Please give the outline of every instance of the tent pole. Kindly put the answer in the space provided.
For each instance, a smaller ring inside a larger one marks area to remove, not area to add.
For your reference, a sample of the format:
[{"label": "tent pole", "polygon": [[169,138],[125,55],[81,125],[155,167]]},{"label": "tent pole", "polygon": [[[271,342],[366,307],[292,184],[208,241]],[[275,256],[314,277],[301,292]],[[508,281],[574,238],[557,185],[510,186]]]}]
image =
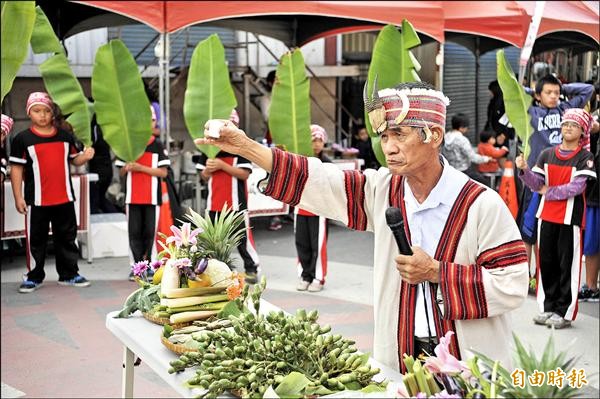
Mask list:
[{"label": "tent pole", "polygon": [[169,58],[170,48],[170,35],[167,31],[165,34],[165,67],[164,72],[165,76],[164,81],[164,88],[165,92],[164,96],[165,100],[165,123],[166,139],[164,143],[166,149],[170,153],[170,143],[171,139],[170,124],[170,62]]},{"label": "tent pole", "polygon": [[479,88],[480,66],[480,37],[475,38],[476,43],[475,60],[475,118],[475,134],[476,142],[478,142],[477,137],[478,139],[479,127]]},{"label": "tent pole", "polygon": [[165,123],[165,109],[164,86],[165,82],[164,81],[165,56],[164,45],[165,44],[164,37],[165,33],[161,33],[161,36],[159,40],[161,46],[158,51],[159,61],[158,75],[159,81],[159,101],[160,123],[161,139],[164,143],[166,138]]},{"label": "tent pole", "polygon": [[444,63],[444,43],[439,43],[439,50],[438,54],[436,58],[436,62],[438,67],[438,90],[442,91],[443,93],[444,89],[443,85]]}]

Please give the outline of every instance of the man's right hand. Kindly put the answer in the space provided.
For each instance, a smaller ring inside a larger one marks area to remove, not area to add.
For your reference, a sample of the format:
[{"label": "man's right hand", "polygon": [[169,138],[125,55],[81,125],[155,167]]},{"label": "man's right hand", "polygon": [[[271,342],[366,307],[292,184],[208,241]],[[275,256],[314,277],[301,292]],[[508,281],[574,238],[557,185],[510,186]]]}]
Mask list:
[{"label": "man's right hand", "polygon": [[25,201],[23,201],[25,200],[21,198],[15,200],[15,204],[16,210],[20,213],[24,215],[27,213],[27,206]]},{"label": "man's right hand", "polygon": [[[217,146],[222,150],[229,153],[239,155],[244,148],[248,146],[248,142],[249,140],[244,131],[238,128],[230,120],[218,120],[223,123],[223,124],[219,131],[219,138],[206,137],[194,140],[196,145],[204,145],[208,144]],[[205,125],[205,129],[207,129],[212,120],[209,120]]]}]

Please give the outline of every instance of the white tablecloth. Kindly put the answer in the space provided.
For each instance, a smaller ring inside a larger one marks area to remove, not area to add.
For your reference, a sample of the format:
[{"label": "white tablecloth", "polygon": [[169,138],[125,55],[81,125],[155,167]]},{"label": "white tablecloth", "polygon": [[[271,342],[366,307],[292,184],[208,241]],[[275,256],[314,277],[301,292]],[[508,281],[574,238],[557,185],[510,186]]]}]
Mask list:
[{"label": "white tablecloth", "polygon": [[[162,326],[152,323],[144,318],[137,312],[132,316],[126,319],[115,319],[114,316],[119,312],[115,311],[106,315],[106,326],[123,344],[127,348],[139,357],[161,378],[183,397],[195,397],[203,390],[187,388],[184,384],[195,375],[194,369],[187,369],[183,372],[176,374],[168,374],[169,362],[179,357],[161,343]],[[375,376],[375,380],[401,381],[401,375],[371,358],[368,362],[374,367],[381,368],[381,373]],[[267,313],[271,311],[279,311],[279,308],[261,299],[261,313]]]}]

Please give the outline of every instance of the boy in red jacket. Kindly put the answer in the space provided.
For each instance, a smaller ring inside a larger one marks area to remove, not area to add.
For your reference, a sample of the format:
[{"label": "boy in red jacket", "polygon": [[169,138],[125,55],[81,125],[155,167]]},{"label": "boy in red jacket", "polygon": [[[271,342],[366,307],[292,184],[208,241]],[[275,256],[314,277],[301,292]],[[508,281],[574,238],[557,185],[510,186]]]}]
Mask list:
[{"label": "boy in red jacket", "polygon": [[499,148],[495,147],[496,140],[494,132],[488,131],[482,131],[480,134],[480,142],[478,145],[478,153],[481,155],[485,155],[493,159],[485,163],[477,165],[480,173],[493,173],[498,171],[499,167],[498,159],[504,157],[509,151],[507,147],[503,146]]}]

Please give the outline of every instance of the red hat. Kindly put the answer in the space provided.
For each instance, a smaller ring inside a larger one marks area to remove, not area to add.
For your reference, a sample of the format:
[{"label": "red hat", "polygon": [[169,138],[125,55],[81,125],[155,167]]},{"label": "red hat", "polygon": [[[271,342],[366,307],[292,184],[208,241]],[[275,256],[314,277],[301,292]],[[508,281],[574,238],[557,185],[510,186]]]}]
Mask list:
[{"label": "red hat", "polygon": [[440,91],[427,88],[410,88],[400,89],[388,88],[381,90],[377,90],[377,83],[375,79],[372,99],[368,99],[366,83],[363,95],[366,109],[373,129],[376,133],[383,133],[387,128],[401,126],[419,127],[427,129],[435,125],[445,128],[446,118],[446,108],[451,101]]},{"label": "red hat", "polygon": [[589,134],[591,127],[592,127],[593,119],[590,113],[583,109],[577,108],[570,108],[564,112],[562,120],[561,125],[566,122],[574,122],[578,124],[582,129],[584,134]]},{"label": "red hat", "polygon": [[310,125],[311,131],[311,140],[314,140],[319,139],[323,141],[323,143],[327,143],[327,134],[324,128],[318,125],[314,124]]},{"label": "red hat", "polygon": [[237,112],[234,107],[234,109],[232,109],[229,119],[232,122],[238,127],[239,127],[240,118]]},{"label": "red hat", "polygon": [[1,130],[3,134],[7,135],[10,131],[12,129],[13,123],[13,119],[8,116],[2,113],[1,118]]},{"label": "red hat", "polygon": [[26,112],[28,116],[31,108],[35,105],[43,105],[47,107],[52,111],[52,106],[53,102],[47,92],[33,92],[29,95],[26,106]]},{"label": "red hat", "polygon": [[583,132],[580,140],[582,144],[585,148],[589,150],[589,137],[591,128],[593,124],[593,118],[590,113],[583,109],[577,108],[570,108],[564,112],[562,120],[561,125],[566,122],[573,122],[580,126]]}]

